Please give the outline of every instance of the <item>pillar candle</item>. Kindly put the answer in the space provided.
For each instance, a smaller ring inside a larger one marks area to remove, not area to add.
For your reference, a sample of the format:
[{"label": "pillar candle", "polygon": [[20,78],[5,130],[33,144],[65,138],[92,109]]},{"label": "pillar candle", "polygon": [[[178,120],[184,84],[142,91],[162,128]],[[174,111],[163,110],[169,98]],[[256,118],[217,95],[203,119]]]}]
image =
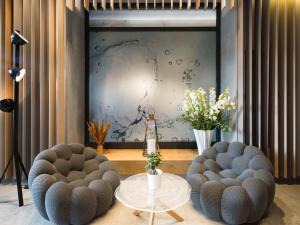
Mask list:
[{"label": "pillar candle", "polygon": [[147,142],[147,154],[155,153],[156,151],[156,140],[154,139],[148,139]]}]

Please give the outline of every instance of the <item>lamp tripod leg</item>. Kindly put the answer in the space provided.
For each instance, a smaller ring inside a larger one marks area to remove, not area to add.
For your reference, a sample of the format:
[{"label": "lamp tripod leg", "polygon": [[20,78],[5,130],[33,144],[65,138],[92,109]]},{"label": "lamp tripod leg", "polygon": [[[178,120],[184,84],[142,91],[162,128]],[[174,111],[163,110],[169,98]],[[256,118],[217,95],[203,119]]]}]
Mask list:
[{"label": "lamp tripod leg", "polygon": [[23,200],[23,196],[21,182],[20,164],[20,163],[18,159],[18,152],[14,151],[15,170],[16,174],[17,186],[18,195],[19,205],[20,207],[24,205]]},{"label": "lamp tripod leg", "polygon": [[24,174],[26,178],[26,181],[28,181],[28,175],[24,165],[18,152],[18,160],[21,166],[22,171]]},{"label": "lamp tripod leg", "polygon": [[10,158],[3,173],[1,177],[0,182],[1,183],[4,177],[7,170],[8,169],[13,157],[13,153],[12,153]]}]

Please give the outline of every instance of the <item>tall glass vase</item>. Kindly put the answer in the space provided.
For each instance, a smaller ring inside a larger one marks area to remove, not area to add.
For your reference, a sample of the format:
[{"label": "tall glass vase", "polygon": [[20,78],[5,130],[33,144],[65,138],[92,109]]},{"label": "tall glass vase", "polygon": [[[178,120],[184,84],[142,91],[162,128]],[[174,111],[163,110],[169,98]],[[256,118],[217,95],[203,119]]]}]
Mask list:
[{"label": "tall glass vase", "polygon": [[205,149],[210,147],[211,145],[212,140],[213,136],[213,131],[215,130],[200,130],[194,129],[194,132],[197,144],[198,151],[199,155],[201,155]]}]

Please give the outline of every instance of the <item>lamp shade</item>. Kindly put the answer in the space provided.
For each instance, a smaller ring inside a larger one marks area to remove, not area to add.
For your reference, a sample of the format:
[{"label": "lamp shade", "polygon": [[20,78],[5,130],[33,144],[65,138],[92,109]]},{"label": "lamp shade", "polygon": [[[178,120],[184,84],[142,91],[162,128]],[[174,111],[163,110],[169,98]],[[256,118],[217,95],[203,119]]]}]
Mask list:
[{"label": "lamp shade", "polygon": [[16,31],[14,31],[11,35],[11,43],[17,45],[24,45],[28,43],[28,40],[23,37],[17,29]]},{"label": "lamp shade", "polygon": [[4,100],[0,100],[0,110],[4,112],[13,112],[14,108],[14,101],[11,99],[2,99]]},{"label": "lamp shade", "polygon": [[13,68],[9,70],[8,70],[10,75],[12,79],[16,80],[16,82],[18,82],[22,80],[26,72],[26,70],[22,68],[18,68],[17,67]]}]

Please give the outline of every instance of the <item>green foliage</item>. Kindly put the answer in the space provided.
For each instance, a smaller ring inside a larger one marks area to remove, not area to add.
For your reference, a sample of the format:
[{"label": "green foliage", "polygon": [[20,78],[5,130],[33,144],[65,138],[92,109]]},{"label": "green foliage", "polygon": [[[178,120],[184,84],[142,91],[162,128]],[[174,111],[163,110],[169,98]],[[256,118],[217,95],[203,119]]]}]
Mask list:
[{"label": "green foliage", "polygon": [[194,129],[203,130],[212,130],[216,128],[222,129],[224,131],[230,131],[230,123],[231,111],[235,110],[236,106],[229,96],[229,88],[219,95],[218,99],[216,99],[216,92],[214,88],[209,88],[209,95],[207,95],[204,89],[200,88],[196,90],[188,90],[185,94],[185,98],[184,107],[185,113],[179,119],[185,122],[190,122]]},{"label": "green foliage", "polygon": [[161,157],[160,153],[152,153],[147,155],[147,163],[145,167],[149,173],[153,175],[157,174],[156,168],[160,165],[162,161],[162,157]]}]

